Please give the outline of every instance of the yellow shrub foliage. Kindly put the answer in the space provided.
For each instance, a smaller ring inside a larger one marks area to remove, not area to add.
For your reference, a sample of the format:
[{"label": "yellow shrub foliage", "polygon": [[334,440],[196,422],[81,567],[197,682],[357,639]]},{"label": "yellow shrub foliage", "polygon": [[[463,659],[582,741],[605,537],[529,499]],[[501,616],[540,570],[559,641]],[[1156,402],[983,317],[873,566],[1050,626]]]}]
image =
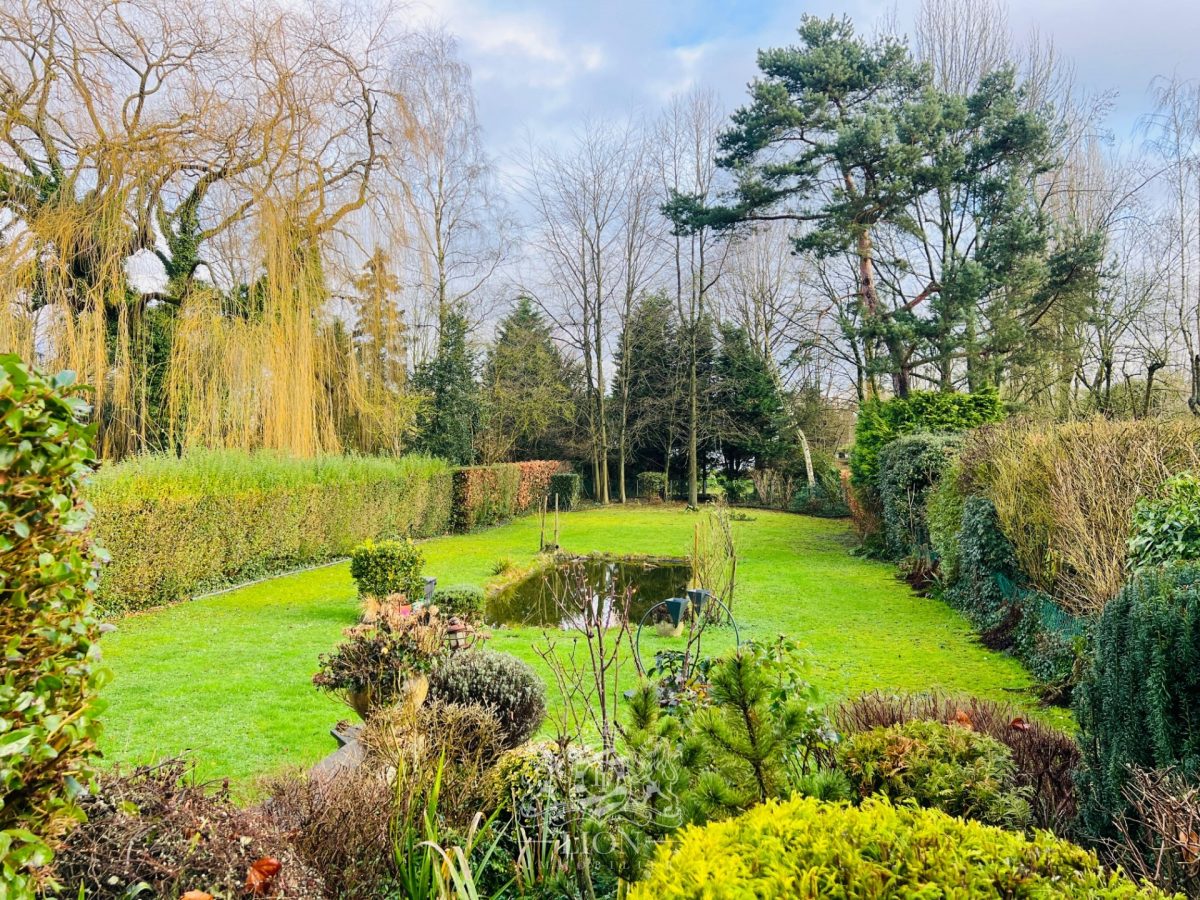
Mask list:
[{"label": "yellow shrub foliage", "polygon": [[881,798],[868,799],[859,807],[799,797],[786,802],[767,802],[736,818],[686,828],[676,840],[661,847],[647,877],[632,888],[628,900],[730,900],[755,897],[878,899],[924,897],[1152,898],[1169,896],[1102,869],[1093,853],[1039,830],[1031,839],[1022,834],[955,818],[936,810],[894,807]]}]

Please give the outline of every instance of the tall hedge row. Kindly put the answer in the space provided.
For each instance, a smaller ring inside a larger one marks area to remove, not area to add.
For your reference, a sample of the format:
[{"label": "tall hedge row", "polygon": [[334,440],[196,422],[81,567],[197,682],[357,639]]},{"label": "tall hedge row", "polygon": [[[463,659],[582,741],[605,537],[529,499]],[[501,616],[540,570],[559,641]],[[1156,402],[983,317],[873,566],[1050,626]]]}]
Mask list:
[{"label": "tall hedge row", "polygon": [[959,443],[958,435],[917,433],[898,438],[885,446],[878,455],[878,484],[887,549],[894,558],[931,554],[931,546],[927,514],[927,495],[935,486],[955,456]]},{"label": "tall hedge row", "polygon": [[114,559],[101,582],[97,599],[108,614],[143,609],[263,576],[344,556],[365,539],[420,538],[496,522],[529,509],[544,495],[550,472],[558,471],[559,462],[518,463],[484,467],[487,477],[466,476],[470,489],[460,490],[464,472],[473,473],[480,467],[457,471],[441,460],[417,456],[397,458],[329,457],[302,461],[269,454],[202,452],[182,457],[144,457],[101,470],[87,489],[96,510],[95,531]]},{"label": "tall hedge row", "polygon": [[551,479],[566,468],[560,461],[531,461],[526,462],[464,467],[454,470],[453,477],[452,527],[455,531],[464,532],[496,523],[534,509],[548,493]]},{"label": "tall hedge row", "polygon": [[879,454],[887,444],[904,435],[922,432],[942,434],[959,433],[1001,419],[1005,413],[997,391],[989,389],[971,394],[948,392],[916,391],[904,398],[874,399],[864,402],[859,410],[855,431],[855,441],[850,460],[852,483],[858,489],[877,490],[879,473]]}]

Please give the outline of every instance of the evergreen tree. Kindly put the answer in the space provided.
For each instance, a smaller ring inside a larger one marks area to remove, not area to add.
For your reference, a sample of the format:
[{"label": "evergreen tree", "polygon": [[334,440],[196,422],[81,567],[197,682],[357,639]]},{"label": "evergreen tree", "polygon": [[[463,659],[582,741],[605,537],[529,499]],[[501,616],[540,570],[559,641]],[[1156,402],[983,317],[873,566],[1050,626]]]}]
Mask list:
[{"label": "evergreen tree", "polygon": [[460,465],[474,462],[474,443],[478,398],[478,390],[475,380],[475,362],[467,343],[467,322],[461,314],[453,312],[447,315],[441,330],[436,355],[419,368],[413,378],[413,386],[428,398],[417,417],[418,437],[416,445],[419,450]]},{"label": "evergreen tree", "polygon": [[670,455],[682,439],[684,426],[681,391],[683,374],[674,304],[663,293],[643,294],[624,323],[625,333],[619,342],[614,361],[613,398],[625,398],[626,470],[634,476],[647,471],[661,472],[669,470]]},{"label": "evergreen tree", "polygon": [[715,402],[722,428],[721,450],[725,463],[726,474],[733,476],[749,463],[762,466],[781,456],[787,449],[787,411],[767,362],[749,340],[744,329],[724,324],[721,328],[721,348],[717,358]]},{"label": "evergreen tree", "polygon": [[483,373],[482,419],[479,437],[480,455],[487,462],[515,459],[553,458],[566,447],[576,411],[568,368],[544,318],[528,297],[521,297],[500,325],[495,343],[489,350]]},{"label": "evergreen tree", "polygon": [[1049,110],[1034,103],[1009,68],[986,74],[968,97],[936,89],[928,68],[916,62],[904,44],[888,36],[870,42],[856,35],[849,19],[804,17],[798,46],[761,51],[750,103],[733,114],[731,126],[722,136],[720,165],[737,175],[738,185],[726,204],[713,205],[677,193],[664,209],[679,230],[730,229],[759,220],[788,219],[800,226],[793,240],[798,250],[822,259],[848,259],[854,263],[856,289],[847,336],[858,344],[867,377],[887,374],[897,395],[908,395],[914,372],[926,367],[937,373],[942,389],[952,389],[955,362],[963,359],[973,387],[996,382],[996,363],[1031,340],[1030,324],[1095,278],[1095,242],[1070,235],[1054,235],[1037,198],[1037,178],[1053,165],[1053,141]]}]

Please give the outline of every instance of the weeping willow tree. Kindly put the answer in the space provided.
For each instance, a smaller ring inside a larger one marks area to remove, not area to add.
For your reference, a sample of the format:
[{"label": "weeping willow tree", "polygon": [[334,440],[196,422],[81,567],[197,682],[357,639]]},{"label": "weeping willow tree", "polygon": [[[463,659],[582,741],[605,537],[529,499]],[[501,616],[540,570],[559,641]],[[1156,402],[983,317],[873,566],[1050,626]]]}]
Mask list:
[{"label": "weeping willow tree", "polygon": [[[389,10],[265,3],[197,22],[186,0],[33,0],[0,10],[0,348],[50,368],[71,368],[94,388],[102,454],[110,459],[145,450],[182,450],[196,446],[277,450],[303,455],[348,450],[398,452],[413,429],[416,401],[404,393],[404,323],[388,308],[396,288],[381,251],[373,256],[362,284],[346,272],[352,265],[331,266],[339,231],[367,212],[380,180],[395,172],[388,158],[421,138],[404,97],[392,88],[398,37],[388,26]],[[156,288],[129,273],[137,255],[157,258],[165,270],[165,286]],[[349,283],[350,309],[333,294]]]},{"label": "weeping willow tree", "polygon": [[[304,229],[303,218],[284,208],[265,204],[259,218],[259,240],[264,272],[248,292],[247,310],[230,316],[222,297],[215,291],[197,292],[179,312],[169,369],[168,393],[172,443],[181,447],[268,448],[306,457],[350,448],[372,452],[398,452],[414,429],[417,399],[402,393],[403,380],[381,380],[372,360],[378,350],[359,353],[342,321],[331,315],[318,235]],[[394,343],[403,337],[393,326],[391,336]]]}]

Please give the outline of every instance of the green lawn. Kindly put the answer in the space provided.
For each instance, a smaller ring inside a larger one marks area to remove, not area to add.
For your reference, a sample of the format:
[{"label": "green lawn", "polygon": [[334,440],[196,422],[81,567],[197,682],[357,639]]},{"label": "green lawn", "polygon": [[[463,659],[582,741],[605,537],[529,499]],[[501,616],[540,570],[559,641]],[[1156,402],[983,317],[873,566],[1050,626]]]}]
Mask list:
[{"label": "green lawn", "polygon": [[[336,720],[353,714],[310,686],[318,654],[331,649],[358,612],[347,564],[338,564],[121,620],[102,645],[114,678],[105,691],[108,703],[103,750],[110,761],[139,762],[191,749],[203,778],[229,777],[240,790],[249,789],[254,777],[290,765],[311,764],[334,748],[328,729]],[[941,602],[915,597],[891,566],[850,556],[851,537],[846,523],[754,510],[749,521],[735,523],[739,554],[737,618],[745,634],[767,638],[780,631],[800,640],[812,654],[812,678],[829,700],[872,688],[920,689],[937,687],[1032,704],[1029,674],[1013,659],[980,647],[966,621]],[[673,506],[581,510],[564,516],[561,541],[567,550],[681,555],[688,551],[697,515]],[[496,560],[507,556],[522,565],[536,555],[539,523],[531,516],[478,534],[437,538],[423,544],[428,570],[443,584],[487,582]],[[539,629],[498,630],[489,646],[517,654],[543,670],[532,645],[543,638]],[[733,642],[727,629],[706,639],[706,651],[719,651]],[[643,654],[659,639],[643,641]]]}]

